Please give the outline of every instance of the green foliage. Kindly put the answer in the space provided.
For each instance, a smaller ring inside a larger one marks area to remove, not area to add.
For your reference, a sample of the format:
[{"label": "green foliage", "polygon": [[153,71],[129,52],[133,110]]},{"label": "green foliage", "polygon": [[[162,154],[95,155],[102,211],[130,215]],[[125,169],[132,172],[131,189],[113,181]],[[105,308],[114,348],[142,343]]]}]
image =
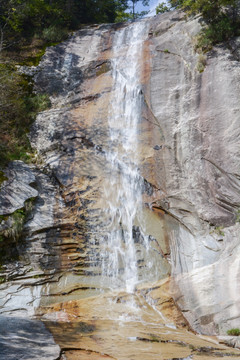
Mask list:
[{"label": "green foliage", "polygon": [[115,22],[118,23],[131,21],[133,19],[131,14],[127,12],[123,11],[119,11],[118,10],[117,15],[115,19]]},{"label": "green foliage", "polygon": [[[60,41],[54,42],[46,42],[45,40],[34,37],[31,44],[29,45],[23,46],[21,47],[22,53],[22,59],[19,57],[17,60],[18,64],[22,66],[37,66],[39,63],[42,57],[45,53],[47,47],[49,46],[53,46],[57,45]],[[10,56],[14,55],[12,53],[8,53],[9,57]]]},{"label": "green foliage", "polygon": [[8,225],[6,229],[5,227],[0,233],[0,260],[2,261],[7,255],[8,251],[7,251],[10,244],[17,242],[20,237],[22,233],[26,215],[25,211],[22,209],[15,211],[13,214],[9,215],[6,221]]},{"label": "green foliage", "polygon": [[237,0],[216,0],[212,1],[206,0],[169,0],[170,5],[175,8],[180,8],[186,11],[190,14],[196,15],[197,14],[201,14],[203,18],[206,23],[216,23],[221,15],[226,14],[232,18],[236,18],[237,14],[239,5]]},{"label": "green foliage", "polygon": [[224,236],[225,234],[223,231],[223,226],[217,226],[215,229],[215,233],[220,236]]},{"label": "green foliage", "polygon": [[35,198],[31,198],[24,202],[24,207],[20,209],[16,210],[16,211],[9,215],[4,215],[0,217],[1,228],[0,235],[0,271],[1,269],[1,264],[6,261],[12,261],[15,257],[17,260],[18,256],[17,249],[16,245],[20,240],[23,234],[24,225],[28,219],[31,213],[34,206]]},{"label": "green foliage", "polygon": [[28,77],[18,74],[16,70],[15,66],[7,64],[0,64],[0,167],[4,167],[11,160],[21,159],[25,161],[29,160],[31,149],[27,135],[30,126],[39,111],[43,111],[50,106],[50,101],[48,95],[36,94],[33,93],[31,84]]},{"label": "green foliage", "polygon": [[42,277],[42,275],[41,274],[37,274],[32,276],[34,279],[38,279]]},{"label": "green foliage", "polygon": [[29,115],[30,116],[35,119],[35,115],[39,112],[43,111],[47,109],[51,106],[51,102],[48,95],[46,94],[32,94],[32,96],[30,96],[27,98],[26,99],[26,104]]},{"label": "green foliage", "polygon": [[28,216],[32,211],[34,206],[35,198],[33,197],[25,201],[24,207],[25,215]]},{"label": "green foliage", "polygon": [[164,2],[160,3],[159,3],[156,8],[156,14],[164,13],[170,11],[170,8],[165,4],[167,3],[162,3]]},{"label": "green foliage", "polygon": [[52,25],[47,28],[44,29],[42,33],[42,38],[47,42],[53,43],[62,41],[63,40],[67,38],[68,34],[68,33],[67,29],[63,28],[60,28],[54,25]]},{"label": "green foliage", "polygon": [[148,11],[136,12],[136,6],[138,2],[141,2],[143,6],[148,6],[149,4],[149,0],[130,0],[129,3],[128,9],[130,10],[130,17],[132,20],[136,19],[141,18],[146,15],[147,15]]},{"label": "green foliage", "polygon": [[[118,11],[123,11],[127,9],[128,5],[128,0],[37,0],[1,0],[0,7],[0,33],[3,37],[0,36],[0,50],[13,45],[14,46],[24,38],[31,38],[36,34],[40,37],[49,41],[61,41],[66,35],[66,31],[79,28],[81,24],[92,23],[114,22]],[[134,0],[135,3],[140,0]],[[146,0],[141,1],[146,2]]]},{"label": "green foliage", "polygon": [[223,231],[223,226],[217,226],[213,228],[210,232],[210,234],[213,234],[214,233],[218,235],[219,236],[225,236],[225,233]]},{"label": "green foliage", "polygon": [[216,0],[212,1],[206,0],[169,0],[170,5],[175,8],[179,8],[187,12],[187,14],[192,15],[201,14],[203,20],[206,25],[202,30],[198,37],[198,41],[197,48],[203,51],[209,51],[213,45],[227,40],[231,37],[236,36],[240,34],[240,22],[239,11],[240,5],[238,0]]},{"label": "green foliage", "polygon": [[21,236],[22,234],[24,225],[27,219],[33,208],[34,204],[35,198],[31,198],[24,202],[25,203],[23,208],[17,210],[11,214],[6,216],[6,215],[1,217],[1,222],[4,220],[8,225],[7,227],[3,229],[0,233],[0,247],[4,247],[7,243],[12,242],[17,242]]},{"label": "green foliage", "polygon": [[[0,171],[0,187],[1,189],[1,185],[5,180],[9,180],[8,179],[5,175],[4,172]],[[1,220],[1,215],[0,217],[0,222]]]},{"label": "green foliage", "polygon": [[2,235],[7,239],[12,239],[15,241],[19,238],[22,232],[25,218],[25,212],[23,209],[19,209],[14,212],[11,217],[12,221],[12,225],[7,229],[3,231]]},{"label": "green foliage", "polygon": [[35,35],[47,41],[53,42],[60,41],[66,37],[66,33],[70,30],[78,29],[82,24],[95,23],[104,23],[115,22],[121,20],[127,21],[141,17],[147,13],[146,11],[136,12],[136,5],[140,2],[145,6],[149,5],[149,0],[1,0],[0,9],[0,29],[3,33],[2,48],[13,46],[25,39],[30,39]]},{"label": "green foliage", "polygon": [[236,22],[235,22],[225,14],[224,14],[220,17],[219,17],[215,24],[214,22],[213,22],[206,27],[202,29],[202,30],[198,36],[198,40],[196,48],[206,52],[207,51],[211,50],[213,45],[226,41],[233,36],[240,34],[239,29],[240,21]]},{"label": "green foliage", "polygon": [[206,65],[207,59],[205,55],[204,54],[200,54],[198,58],[198,62],[196,67],[199,72],[202,73],[204,70]]},{"label": "green foliage", "polygon": [[4,220],[5,222],[8,218],[8,216],[7,215],[0,215],[0,223]]},{"label": "green foliage", "polygon": [[233,328],[229,330],[228,329],[227,334],[230,335],[235,336],[239,336],[240,334],[240,329],[238,328]]}]

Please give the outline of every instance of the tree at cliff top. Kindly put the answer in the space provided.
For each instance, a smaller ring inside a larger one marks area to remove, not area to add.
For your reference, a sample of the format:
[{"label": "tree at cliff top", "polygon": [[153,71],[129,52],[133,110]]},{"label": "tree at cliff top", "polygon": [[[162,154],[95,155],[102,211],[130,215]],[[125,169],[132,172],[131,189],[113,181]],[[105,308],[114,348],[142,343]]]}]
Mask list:
[{"label": "tree at cliff top", "polygon": [[206,22],[211,23],[217,19],[224,13],[230,15],[229,9],[232,12],[231,16],[237,16],[237,10],[239,6],[239,0],[216,0],[212,1],[206,0],[168,0],[172,7],[182,8],[191,14],[196,14],[200,13]]},{"label": "tree at cliff top", "polygon": [[140,12],[136,12],[136,6],[138,2],[141,2],[143,6],[148,6],[149,4],[149,0],[131,0],[130,3],[129,8],[131,9],[130,14],[131,14],[133,19],[135,19],[139,17],[141,17],[147,14],[147,12],[145,11]]},{"label": "tree at cliff top", "polygon": [[170,11],[170,10],[169,6],[165,5],[167,4],[163,2],[161,3],[159,3],[156,8],[156,14],[164,13]]},{"label": "tree at cliff top", "polygon": [[127,6],[120,11],[118,11],[118,15],[116,19],[115,18],[115,22],[121,22],[130,21],[141,18],[147,14],[148,14],[148,11],[142,11],[140,12],[136,11],[137,2],[138,3],[142,3],[143,6],[148,6],[149,4],[149,0],[131,0],[126,2]]},{"label": "tree at cliff top", "polygon": [[189,14],[201,14],[203,20],[207,26],[204,27],[199,37],[198,46],[205,50],[209,50],[213,44],[228,40],[230,37],[235,36],[240,34],[240,4],[239,0],[216,0],[212,1],[206,0],[169,0],[171,7],[183,9],[185,11]]},{"label": "tree at cliff top", "polygon": [[73,30],[79,28],[81,24],[92,23],[114,22],[118,12],[126,10],[128,6],[128,0],[37,0],[1,0],[0,5],[0,50],[17,43],[21,40],[31,38],[35,36],[46,39],[48,41],[60,41],[66,34],[66,30]]},{"label": "tree at cliff top", "polygon": [[[116,18],[119,11],[125,11],[128,6],[127,0],[74,0],[63,0],[70,23],[70,27],[75,28],[79,27],[79,24],[94,23],[110,23],[114,22]],[[58,3],[60,1],[55,1]]]}]

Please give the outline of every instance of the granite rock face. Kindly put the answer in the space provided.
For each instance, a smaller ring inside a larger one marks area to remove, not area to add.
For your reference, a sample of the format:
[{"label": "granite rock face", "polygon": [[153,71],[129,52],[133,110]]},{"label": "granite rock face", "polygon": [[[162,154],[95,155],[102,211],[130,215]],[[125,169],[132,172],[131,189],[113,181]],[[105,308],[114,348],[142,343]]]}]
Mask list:
[{"label": "granite rock face", "polygon": [[36,359],[43,360],[47,359],[50,360],[57,360],[60,355],[60,347],[56,345],[50,332],[45,327],[43,323],[39,321],[15,317],[8,317],[2,316],[0,319],[0,329],[1,333],[0,344],[1,357],[7,360],[23,359],[28,360]]},{"label": "granite rock face", "polygon": [[[195,18],[186,22],[182,13],[171,12],[149,19],[149,35],[143,46],[143,58],[140,93],[143,99],[142,121],[139,125],[139,167],[144,184],[143,199],[146,205],[144,212],[147,234],[152,247],[152,254],[157,254],[155,265],[159,278],[165,278],[171,274],[172,296],[193,329],[201,333],[212,334],[216,333],[225,334],[227,329],[239,326],[240,306],[239,297],[240,271],[239,262],[240,242],[239,238],[240,180],[239,124],[240,102],[240,64],[236,55],[239,51],[239,39],[232,40],[229,46],[218,46],[206,55],[206,65],[202,74],[197,70],[201,58],[194,50],[194,37],[200,29],[199,19]],[[27,217],[23,227],[23,237],[17,245],[18,259],[3,267],[3,275],[8,281],[0,285],[1,292],[0,313],[9,316],[25,317],[26,322],[34,315],[45,321],[51,320],[50,327],[58,329],[57,321],[67,324],[75,301],[101,293],[99,282],[99,268],[95,265],[100,256],[100,237],[104,240],[102,211],[103,207],[104,181],[109,171],[109,164],[106,154],[109,132],[107,119],[111,100],[112,82],[111,63],[113,34],[121,25],[91,26],[79,31],[63,43],[48,49],[38,67],[30,70],[34,77],[36,91],[50,94],[53,108],[39,114],[30,132],[30,141],[38,156],[36,165],[29,166],[17,161],[10,165],[0,192],[0,215],[7,215],[23,207],[26,199],[35,198],[31,215]],[[54,350],[35,358],[59,358],[59,352],[51,338],[48,345]],[[133,228],[140,251],[141,244],[138,226]],[[139,267],[146,268],[146,259],[139,258]],[[62,340],[60,326],[55,335]],[[76,319],[81,319],[81,314],[74,310]],[[43,330],[43,323],[36,324],[36,333],[39,327]],[[59,309],[48,316],[49,309]],[[175,308],[173,299],[168,301]]]},{"label": "granite rock face", "polygon": [[0,202],[1,206],[0,211],[0,215],[5,215],[10,214],[19,209],[24,207],[25,201],[32,197],[36,197],[38,194],[37,190],[32,187],[31,184],[34,185],[35,181],[35,176],[29,166],[25,164],[21,161],[15,161],[10,163],[8,167],[4,172],[7,179],[2,183],[0,191]]},{"label": "granite rock face", "polygon": [[[49,332],[41,321],[32,319],[41,300],[42,284],[56,281],[54,274],[59,267],[58,250],[53,248],[56,244],[54,232],[58,233],[57,222],[54,222],[53,211],[57,204],[59,192],[55,180],[37,167],[27,165],[20,161],[13,161],[5,171],[6,180],[2,185],[0,195],[0,207],[2,214],[0,228],[2,238],[0,250],[1,254],[0,317],[0,352],[2,357],[7,360],[21,359],[57,359],[60,355],[60,349]],[[26,205],[29,200],[31,204],[31,210]],[[15,217],[16,213],[21,217]]]},{"label": "granite rock face", "polygon": [[[164,233],[171,250],[171,262],[176,301],[195,330],[206,333],[224,332],[230,327],[237,326],[239,314],[239,276],[238,257],[239,247],[237,214],[240,206],[239,128],[240,92],[239,84],[240,68],[236,54],[239,44],[238,38],[232,42],[230,51],[226,45],[216,47],[206,55],[206,66],[202,73],[198,72],[199,55],[194,50],[194,37],[200,29],[199,18],[186,22],[182,13],[173,12],[153,18],[150,22],[149,38],[144,44],[144,72],[142,76],[142,86],[145,104],[139,137],[141,144],[141,170],[149,189],[146,201],[152,210],[165,212],[164,220],[159,220],[159,234],[164,227]],[[111,55],[111,33],[117,29],[107,26],[89,28],[75,34],[73,38],[47,52],[41,63],[36,76],[36,87],[51,94],[54,109],[39,115],[32,132],[32,143],[45,159],[46,164],[64,189],[64,196],[71,204],[76,203],[79,179],[82,185],[81,210],[84,214],[79,225],[82,229],[93,224],[101,206],[97,199],[101,198],[101,178],[108,167],[103,155],[107,144],[106,110],[109,105],[109,92],[111,88],[111,74],[109,66]],[[76,221],[65,216],[66,225],[74,230]],[[90,37],[92,46],[87,50]],[[162,251],[168,257],[168,249]],[[71,193],[67,190],[70,185]],[[84,206],[88,209],[86,214]]]},{"label": "granite rock face", "polygon": [[[155,162],[155,182],[161,182],[160,187],[165,193],[165,198],[158,200],[152,205],[163,209],[176,220],[176,225],[169,227],[171,253],[172,275],[178,290],[174,297],[195,330],[205,333],[224,332],[229,328],[237,327],[239,323],[240,306],[239,297],[239,253],[240,249],[239,234],[240,225],[238,218],[240,203],[240,142],[239,138],[240,90],[240,64],[226,44],[215,48],[206,55],[206,65],[202,74],[196,69],[200,58],[193,48],[194,35],[199,31],[198,18],[187,22],[180,19],[180,15],[174,14],[167,14],[156,20],[152,28],[153,35],[151,44],[152,64],[148,103],[159,125],[158,142],[161,148],[155,157],[162,159]],[[236,50],[239,46],[239,39],[235,39],[231,48]]]}]

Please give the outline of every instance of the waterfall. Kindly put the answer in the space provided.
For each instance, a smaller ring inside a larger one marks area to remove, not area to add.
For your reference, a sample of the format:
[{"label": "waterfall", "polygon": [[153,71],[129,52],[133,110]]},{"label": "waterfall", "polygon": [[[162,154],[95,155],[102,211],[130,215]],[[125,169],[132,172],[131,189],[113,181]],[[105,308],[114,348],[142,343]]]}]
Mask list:
[{"label": "waterfall", "polygon": [[113,81],[112,97],[108,116],[109,132],[109,148],[106,155],[109,166],[104,185],[103,195],[106,202],[105,214],[106,218],[106,233],[102,246],[101,259],[102,275],[108,277],[111,287],[123,286],[131,293],[139,279],[138,263],[142,261],[142,254],[138,247],[139,237],[147,248],[147,240],[136,225],[141,223],[143,181],[138,168],[138,127],[141,116],[143,99],[140,80],[143,42],[148,35],[148,21],[139,21],[115,32],[113,40],[112,73]]}]

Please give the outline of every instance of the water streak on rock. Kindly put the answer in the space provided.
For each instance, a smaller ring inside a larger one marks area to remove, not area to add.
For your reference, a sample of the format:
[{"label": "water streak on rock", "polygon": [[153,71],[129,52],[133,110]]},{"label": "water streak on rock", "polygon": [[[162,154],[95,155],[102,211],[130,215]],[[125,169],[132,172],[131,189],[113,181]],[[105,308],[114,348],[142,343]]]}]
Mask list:
[{"label": "water streak on rock", "polygon": [[[141,225],[143,180],[139,173],[138,164],[138,125],[141,118],[141,114],[143,99],[140,82],[142,49],[143,43],[148,34],[148,25],[147,21],[141,21],[119,30],[115,33],[113,41],[112,75],[113,79],[113,88],[108,117],[109,131],[109,147],[106,155],[109,165],[109,172],[104,180],[104,196],[106,203],[105,213],[107,218],[106,235],[103,239],[101,258],[102,275],[108,277],[110,287],[122,286],[131,292],[139,279],[138,268],[138,263],[143,254],[137,254],[136,239],[134,228],[137,223]],[[143,241],[143,248],[147,248],[147,239],[140,230]]]}]

